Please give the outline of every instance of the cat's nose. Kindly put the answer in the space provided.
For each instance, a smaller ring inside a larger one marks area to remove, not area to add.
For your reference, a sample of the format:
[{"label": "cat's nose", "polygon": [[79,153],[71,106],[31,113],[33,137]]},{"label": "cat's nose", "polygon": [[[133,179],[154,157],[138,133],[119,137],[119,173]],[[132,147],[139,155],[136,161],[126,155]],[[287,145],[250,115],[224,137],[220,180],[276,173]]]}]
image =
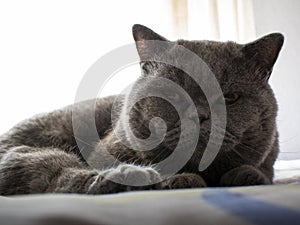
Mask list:
[{"label": "cat's nose", "polygon": [[197,117],[199,120],[199,122],[201,122],[199,118],[197,113],[190,113],[192,114],[187,114],[187,118],[196,122],[197,122]]},{"label": "cat's nose", "polygon": [[199,113],[199,112],[194,110],[194,108],[190,107],[188,107],[185,113],[186,118],[187,118],[194,121],[194,122],[198,122],[198,120],[200,124],[201,123],[209,118],[208,117],[207,115],[203,113]]}]

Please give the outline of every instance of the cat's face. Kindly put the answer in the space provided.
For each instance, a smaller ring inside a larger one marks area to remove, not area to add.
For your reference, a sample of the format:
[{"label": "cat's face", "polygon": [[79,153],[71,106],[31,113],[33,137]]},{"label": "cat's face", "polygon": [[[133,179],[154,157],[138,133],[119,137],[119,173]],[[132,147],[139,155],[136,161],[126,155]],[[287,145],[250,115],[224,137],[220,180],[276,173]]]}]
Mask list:
[{"label": "cat's face", "polygon": [[[279,34],[272,34],[246,45],[242,45],[231,42],[226,43],[207,41],[188,41],[180,40],[172,43],[183,46],[198,55],[208,66],[215,76],[223,92],[223,96],[219,96],[213,101],[213,105],[217,107],[225,98],[226,108],[226,130],[221,152],[229,151],[239,144],[252,146],[256,137],[263,136],[268,140],[270,135],[274,135],[276,114],[277,110],[275,99],[268,83],[269,77],[283,42],[283,36]],[[156,62],[143,61],[141,65],[142,71],[142,76],[136,83],[127,101],[131,100],[139,93],[152,92],[160,83],[155,81],[155,77],[166,78],[181,86],[193,101],[197,109],[197,114],[191,113],[185,97],[165,88],[166,96],[179,104],[183,114],[191,124],[199,121],[201,127],[198,144],[192,161],[198,164],[208,141],[211,129],[211,111],[205,95],[195,81],[181,70],[170,65]],[[158,97],[147,97],[136,103],[129,113],[130,119],[130,126],[135,136],[144,139],[150,136],[149,121],[156,116],[163,119],[168,127],[165,138],[156,150],[141,153],[141,157],[156,162],[169,154],[175,148],[182,130],[178,112],[168,101]],[[137,43],[137,49],[141,56],[145,51],[144,40],[167,40],[147,28],[137,25],[134,29],[134,36]],[[190,135],[187,130],[184,141],[188,143]]]}]

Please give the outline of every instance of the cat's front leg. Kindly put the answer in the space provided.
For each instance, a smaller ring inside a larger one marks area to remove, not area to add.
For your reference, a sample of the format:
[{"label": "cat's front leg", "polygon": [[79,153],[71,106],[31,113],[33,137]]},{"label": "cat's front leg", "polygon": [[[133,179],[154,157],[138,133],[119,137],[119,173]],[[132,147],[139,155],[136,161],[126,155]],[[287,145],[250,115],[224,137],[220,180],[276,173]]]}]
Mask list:
[{"label": "cat's front leg", "polygon": [[248,165],[244,165],[239,167],[238,167],[231,170],[226,173],[221,177],[220,184],[222,186],[239,186],[258,185],[265,185],[270,184],[272,183],[270,179],[265,176],[261,171],[252,166]]},{"label": "cat's front leg", "polygon": [[[0,161],[0,195],[30,194],[39,193],[71,193],[94,194],[107,194],[133,190],[160,189],[160,185],[154,183],[160,183],[160,176],[155,170],[150,167],[142,167],[124,164],[114,168],[99,171],[90,169],[84,166],[76,156],[57,149],[42,149],[25,146],[19,146],[7,150]],[[139,186],[129,185],[140,183],[148,184],[150,185]]]},{"label": "cat's front leg", "polygon": [[177,189],[190,188],[194,188],[207,187],[207,185],[203,178],[199,175],[191,173],[183,173],[181,174],[177,174],[169,178],[162,182],[163,189]]},{"label": "cat's front leg", "polygon": [[68,154],[58,149],[46,148],[35,148],[27,146],[15,146],[7,149],[5,153],[0,160],[0,195],[30,194],[50,192],[55,186],[55,181],[63,172],[66,167],[74,170],[84,168],[77,157],[72,154]]},{"label": "cat's front leg", "polygon": [[111,194],[123,192],[142,190],[161,189],[160,183],[161,181],[160,176],[155,170],[150,167],[143,167],[125,164],[118,166],[118,167],[100,171],[94,170],[75,168],[67,168],[63,170],[50,187],[46,192],[59,193],[76,193],[91,194],[95,195],[100,194]]}]

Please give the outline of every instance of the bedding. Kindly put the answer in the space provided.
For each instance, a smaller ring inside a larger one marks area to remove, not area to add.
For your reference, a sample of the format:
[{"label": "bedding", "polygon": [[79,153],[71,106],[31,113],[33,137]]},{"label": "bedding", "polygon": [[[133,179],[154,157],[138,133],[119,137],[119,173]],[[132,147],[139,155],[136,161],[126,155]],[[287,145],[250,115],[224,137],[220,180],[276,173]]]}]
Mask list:
[{"label": "bedding", "polygon": [[293,184],[227,188],[212,188],[156,191],[134,192],[100,196],[92,196],[72,194],[60,194],[38,195],[7,197],[0,197],[0,224],[7,225],[34,225],[38,224],[45,225],[55,224],[60,225],[64,224],[85,225],[126,225],[157,224],[172,225],[187,224],[191,225],[196,224],[222,224],[235,225],[239,224],[246,225],[254,224],[259,225],[296,225],[300,224],[300,181]]}]

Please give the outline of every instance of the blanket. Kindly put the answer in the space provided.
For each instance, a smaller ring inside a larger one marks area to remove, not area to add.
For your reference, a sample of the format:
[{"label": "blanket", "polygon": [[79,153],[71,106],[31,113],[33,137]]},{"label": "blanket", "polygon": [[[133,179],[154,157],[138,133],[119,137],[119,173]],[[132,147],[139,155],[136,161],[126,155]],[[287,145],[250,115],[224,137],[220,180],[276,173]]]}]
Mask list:
[{"label": "blanket", "polygon": [[212,188],[137,192],[123,193],[111,195],[94,196],[71,194],[59,194],[35,195],[8,197],[0,197],[0,225],[35,225],[39,224],[43,225],[54,224],[60,225],[64,224],[81,225],[144,225],[151,224],[164,225],[197,224],[248,225],[252,224],[261,225],[296,225],[300,224],[300,182],[293,184],[227,188]]}]

